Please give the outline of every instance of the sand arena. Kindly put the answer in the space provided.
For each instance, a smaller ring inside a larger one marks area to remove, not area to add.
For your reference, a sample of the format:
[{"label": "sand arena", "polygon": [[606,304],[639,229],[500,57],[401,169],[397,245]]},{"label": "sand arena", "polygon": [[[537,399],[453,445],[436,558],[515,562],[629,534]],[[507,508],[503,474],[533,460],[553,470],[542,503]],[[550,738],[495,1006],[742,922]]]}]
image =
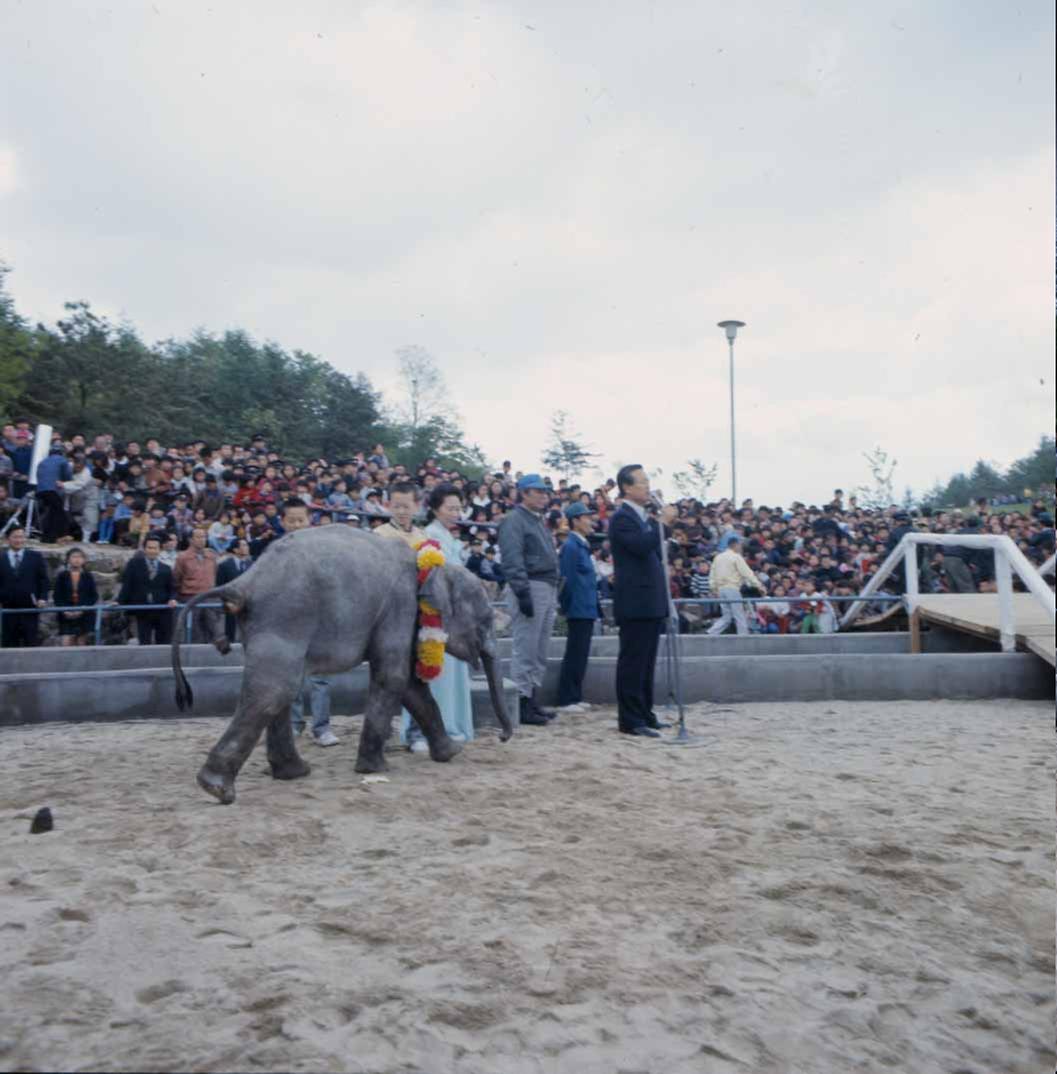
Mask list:
[{"label": "sand arena", "polygon": [[[708,746],[683,751],[616,735],[611,709],[522,731],[507,745],[482,737],[450,765],[390,752],[390,782],[367,784],[351,770],[359,719],[335,719],[340,748],[303,748],[315,768],[307,781],[274,783],[259,747],[240,776],[238,803],[222,808],[194,787],[194,772],[223,726],[217,719],[14,728],[0,736],[0,972],[0,1068],[9,1069],[400,1071],[536,1074],[891,1071],[990,1074],[1050,1070],[1054,1059],[1054,772],[1052,703],[991,701],[694,706],[688,720]],[[29,817],[43,804],[56,814],[53,833],[29,835]]]}]

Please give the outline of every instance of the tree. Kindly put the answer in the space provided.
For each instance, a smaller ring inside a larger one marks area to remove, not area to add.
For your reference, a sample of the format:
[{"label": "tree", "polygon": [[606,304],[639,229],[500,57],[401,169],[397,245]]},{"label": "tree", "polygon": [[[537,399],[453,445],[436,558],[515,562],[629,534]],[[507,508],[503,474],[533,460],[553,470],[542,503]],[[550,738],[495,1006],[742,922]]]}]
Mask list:
[{"label": "tree", "polygon": [[451,401],[445,377],[436,360],[424,347],[409,344],[396,350],[402,398],[389,412],[385,428],[378,436],[387,446],[390,460],[413,470],[428,458],[434,458],[441,468],[458,471],[471,479],[479,479],[487,469],[487,460],[479,445],[467,441],[461,425],[461,417]]},{"label": "tree", "polygon": [[684,498],[693,498],[703,503],[707,501],[708,490],[715,480],[718,472],[718,464],[705,465],[700,459],[690,459],[687,463],[687,470],[672,473],[672,478],[679,495]]},{"label": "tree", "polygon": [[26,375],[32,359],[34,339],[24,320],[16,313],[13,300],[5,289],[5,278],[10,270],[4,263],[0,262],[0,415],[15,416],[10,413],[10,409],[23,391]]},{"label": "tree", "polygon": [[551,441],[540,457],[544,467],[558,471],[567,480],[573,479],[585,469],[592,459],[598,458],[598,453],[592,451],[579,441],[579,435],[569,428],[569,414],[563,410],[557,410],[551,418]]},{"label": "tree", "polygon": [[1043,435],[1040,439],[1037,448],[1028,455],[1013,462],[1006,474],[1007,491],[1015,495],[1031,497],[1036,496],[1042,489],[1052,489],[1055,482],[1055,455],[1057,444],[1054,437]]},{"label": "tree", "polygon": [[893,476],[898,461],[890,456],[879,446],[870,451],[863,453],[872,477],[872,486],[861,485],[853,490],[861,506],[875,510],[885,510],[894,503]]},{"label": "tree", "polygon": [[407,427],[409,436],[414,440],[419,429],[434,419],[442,417],[449,406],[448,390],[443,374],[432,355],[423,347],[416,345],[407,345],[397,349],[399,374],[405,397],[398,409],[398,415],[402,424]]}]

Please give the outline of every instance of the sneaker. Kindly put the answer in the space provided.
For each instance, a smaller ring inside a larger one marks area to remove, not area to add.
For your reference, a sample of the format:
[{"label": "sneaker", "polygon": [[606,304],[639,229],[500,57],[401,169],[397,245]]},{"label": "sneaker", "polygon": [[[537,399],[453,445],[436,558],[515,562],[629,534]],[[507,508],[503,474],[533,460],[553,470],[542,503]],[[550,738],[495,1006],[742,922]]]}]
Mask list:
[{"label": "sneaker", "polygon": [[580,703],[572,703],[570,705],[558,706],[556,711],[560,714],[581,714],[587,711]]},{"label": "sneaker", "polygon": [[429,746],[428,741],[424,738],[415,738],[408,746],[409,751],[416,754],[429,754]]},{"label": "sneaker", "polygon": [[466,735],[458,732],[453,732],[455,733],[450,733],[448,737],[453,741],[459,743],[465,743],[467,740]]},{"label": "sneaker", "polygon": [[316,744],[322,747],[328,747],[337,745],[341,742],[336,735],[329,728],[320,734],[312,735]]},{"label": "sneaker", "polygon": [[303,724],[301,726],[293,728],[293,734],[295,738],[300,737],[303,735],[305,728]]}]

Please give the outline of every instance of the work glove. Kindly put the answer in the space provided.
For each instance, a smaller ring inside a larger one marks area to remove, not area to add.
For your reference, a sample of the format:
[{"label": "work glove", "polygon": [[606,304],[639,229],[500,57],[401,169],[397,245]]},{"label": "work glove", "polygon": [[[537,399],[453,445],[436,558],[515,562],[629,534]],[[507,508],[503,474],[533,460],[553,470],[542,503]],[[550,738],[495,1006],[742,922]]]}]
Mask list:
[{"label": "work glove", "polygon": [[532,598],[529,592],[516,594],[518,606],[522,615],[527,618],[533,618],[534,614],[534,608]]}]

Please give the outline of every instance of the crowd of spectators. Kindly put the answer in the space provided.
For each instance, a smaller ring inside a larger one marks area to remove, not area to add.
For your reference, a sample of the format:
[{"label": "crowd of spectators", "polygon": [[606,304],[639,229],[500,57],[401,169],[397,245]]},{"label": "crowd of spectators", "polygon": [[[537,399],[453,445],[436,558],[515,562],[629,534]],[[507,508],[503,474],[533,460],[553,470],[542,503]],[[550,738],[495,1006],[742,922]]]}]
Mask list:
[{"label": "crowd of spectators", "polygon": [[[144,550],[150,539],[153,558],[175,570],[178,555],[190,549],[202,560],[208,552],[219,561],[239,550],[243,568],[283,534],[283,505],[295,500],[305,505],[310,525],[349,524],[371,529],[386,523],[389,491],[394,485],[414,481],[427,497],[439,484],[450,486],[462,501],[462,561],[498,597],[505,585],[495,528],[515,503],[518,472],[509,462],[478,480],[428,458],[411,470],[391,462],[382,443],[346,459],[312,459],[301,465],[285,458],[260,435],[245,443],[163,445],[156,439],[120,443],[107,433],[88,438],[79,434],[55,438],[38,471],[34,507],[43,536],[51,542],[108,545]],[[784,506],[679,499],[677,517],[667,531],[672,596],[700,603],[681,608],[686,630],[704,629],[719,617],[721,608],[706,602],[717,593],[710,580],[714,559],[733,542],[759,584],[745,586],[743,593],[763,591],[777,603],[755,605],[748,613],[749,629],[774,632],[832,629],[833,609],[826,599],[859,593],[907,529],[939,533],[978,532],[1008,534],[1032,562],[1040,565],[1054,550],[1054,530],[1050,504],[1037,499],[1027,511],[1001,509],[985,500],[949,510],[866,509],[838,488],[822,506],[795,501]],[[608,520],[618,503],[614,479],[595,486],[551,480],[544,519],[559,545],[568,537],[567,507],[580,502],[592,512],[591,553],[603,602],[611,596],[613,567],[606,535]],[[923,593],[994,589],[993,553],[935,547],[924,550],[920,583]],[[33,447],[31,422],[6,424],[0,432],[0,526],[25,505]],[[901,578],[894,577],[888,591],[900,592]]]}]

